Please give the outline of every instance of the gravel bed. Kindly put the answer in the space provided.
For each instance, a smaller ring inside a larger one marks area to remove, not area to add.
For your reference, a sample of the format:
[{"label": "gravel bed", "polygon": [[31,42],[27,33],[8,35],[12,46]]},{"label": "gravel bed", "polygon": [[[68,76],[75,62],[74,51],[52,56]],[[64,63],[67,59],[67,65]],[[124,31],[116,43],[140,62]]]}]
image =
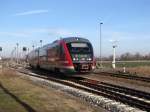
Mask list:
[{"label": "gravel bed", "polygon": [[102,96],[95,95],[91,93],[86,92],[75,88],[71,87],[61,84],[51,81],[39,78],[33,76],[29,76],[21,74],[24,78],[28,78],[29,79],[34,83],[41,86],[43,85],[48,87],[50,88],[54,88],[58,90],[60,90],[68,94],[70,94],[76,97],[80,98],[80,99],[90,103],[90,104],[101,107],[109,111],[114,112],[146,112],[141,110],[140,110],[136,108],[131,107],[128,105],[122,104],[124,103],[117,102],[113,100],[111,100]]},{"label": "gravel bed", "polygon": [[128,87],[132,89],[134,89],[150,93],[150,83],[145,83],[147,82],[133,80],[121,78],[114,77],[101,75],[102,74],[95,74],[91,73],[90,75],[82,76],[88,78],[95,80],[97,80],[103,82],[110,83],[116,85]]}]

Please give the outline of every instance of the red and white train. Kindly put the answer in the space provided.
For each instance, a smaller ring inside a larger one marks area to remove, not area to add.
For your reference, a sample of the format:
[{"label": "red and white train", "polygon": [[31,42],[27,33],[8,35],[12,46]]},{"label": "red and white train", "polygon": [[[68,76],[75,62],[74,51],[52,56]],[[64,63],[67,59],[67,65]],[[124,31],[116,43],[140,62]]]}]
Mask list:
[{"label": "red and white train", "polygon": [[50,44],[45,45],[32,51],[28,54],[28,59],[30,66],[36,68],[40,68],[48,70],[53,70],[63,72],[90,72],[95,69],[95,62],[93,50],[92,44],[88,40],[84,38],[74,37],[68,37],[70,38],[65,38],[58,40],[57,40]]}]

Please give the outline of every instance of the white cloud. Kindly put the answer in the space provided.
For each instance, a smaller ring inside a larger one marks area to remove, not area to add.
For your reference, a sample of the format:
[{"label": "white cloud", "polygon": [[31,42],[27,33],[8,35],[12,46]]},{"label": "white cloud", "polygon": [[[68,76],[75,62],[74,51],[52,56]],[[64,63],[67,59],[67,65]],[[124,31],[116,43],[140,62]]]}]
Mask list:
[{"label": "white cloud", "polygon": [[52,36],[57,38],[60,37],[71,36],[74,34],[69,31],[65,29],[60,29],[46,28],[40,28],[38,29],[31,29],[19,31],[15,32],[17,31],[11,32],[6,32],[8,31],[4,32],[0,32],[0,36],[5,37],[15,37],[19,38],[32,37],[36,36],[42,34],[40,35],[45,35]]},{"label": "white cloud", "polygon": [[21,16],[28,15],[39,14],[44,13],[48,13],[50,11],[46,10],[42,9],[43,10],[32,10],[24,12],[22,12],[14,14],[16,16]]},{"label": "white cloud", "polygon": [[51,35],[63,36],[61,37],[65,36],[69,36],[73,34],[69,31],[65,29],[48,29],[48,33]]},{"label": "white cloud", "polygon": [[27,37],[27,34],[22,32],[0,32],[0,36],[3,36],[6,37],[4,36],[9,37]]},{"label": "white cloud", "polygon": [[44,34],[56,36],[69,36],[73,34],[69,31],[65,29],[57,28],[40,28],[36,29],[31,29],[23,32],[30,34],[38,34],[36,33],[40,34]]}]

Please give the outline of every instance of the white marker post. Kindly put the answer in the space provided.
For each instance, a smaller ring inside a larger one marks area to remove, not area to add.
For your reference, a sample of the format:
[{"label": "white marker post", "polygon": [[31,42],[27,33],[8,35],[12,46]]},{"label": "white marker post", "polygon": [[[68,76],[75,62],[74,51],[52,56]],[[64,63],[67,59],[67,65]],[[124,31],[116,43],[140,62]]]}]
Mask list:
[{"label": "white marker post", "polygon": [[115,69],[116,67],[116,50],[117,44],[116,46],[117,40],[110,40],[112,43],[113,51],[113,55],[112,68]]},{"label": "white marker post", "polygon": [[118,45],[113,45],[113,57],[112,66],[114,70],[116,68],[116,64],[115,66],[116,63],[116,59],[115,61],[116,57],[116,53],[115,49],[117,46]]}]

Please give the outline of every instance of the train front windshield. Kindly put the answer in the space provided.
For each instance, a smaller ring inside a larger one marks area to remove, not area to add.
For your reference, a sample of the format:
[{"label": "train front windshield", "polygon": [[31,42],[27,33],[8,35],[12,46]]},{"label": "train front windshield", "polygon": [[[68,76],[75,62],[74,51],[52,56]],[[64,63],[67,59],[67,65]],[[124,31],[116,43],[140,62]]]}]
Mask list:
[{"label": "train front windshield", "polygon": [[74,54],[79,53],[85,54],[89,53],[87,54],[94,52],[92,50],[92,46],[88,43],[68,43],[68,45],[67,45],[69,50],[71,54],[74,53],[72,54],[76,53]]},{"label": "train front windshield", "polygon": [[93,51],[92,46],[90,43],[68,43],[67,46],[71,55],[73,61],[77,62],[80,61],[92,61],[93,57],[92,59],[93,55]]}]

